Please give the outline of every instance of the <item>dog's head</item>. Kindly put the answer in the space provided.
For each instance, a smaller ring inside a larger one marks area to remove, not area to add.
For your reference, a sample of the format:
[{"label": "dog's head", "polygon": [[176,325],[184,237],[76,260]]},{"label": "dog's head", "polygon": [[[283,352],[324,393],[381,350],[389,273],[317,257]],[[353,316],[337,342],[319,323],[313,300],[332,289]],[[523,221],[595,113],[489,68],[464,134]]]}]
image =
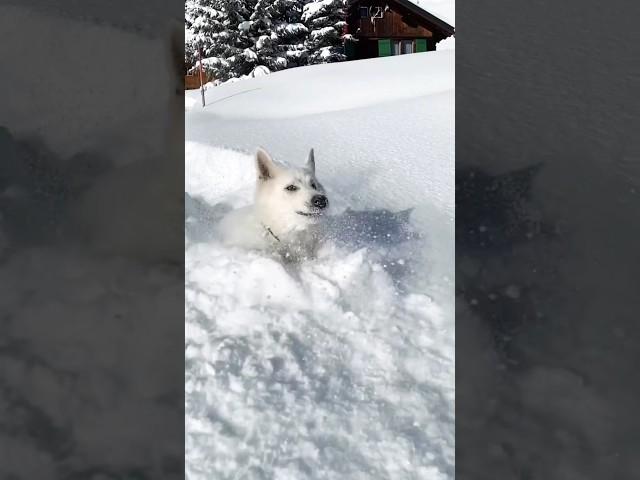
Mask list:
[{"label": "dog's head", "polygon": [[317,221],[326,213],[329,203],[323,187],[316,177],[315,170],[314,149],[310,150],[306,164],[304,168],[294,168],[275,163],[271,157],[264,149],[260,148],[256,154],[257,179],[256,200],[256,207],[261,218],[270,228],[275,229],[282,233],[292,230],[299,229]]}]

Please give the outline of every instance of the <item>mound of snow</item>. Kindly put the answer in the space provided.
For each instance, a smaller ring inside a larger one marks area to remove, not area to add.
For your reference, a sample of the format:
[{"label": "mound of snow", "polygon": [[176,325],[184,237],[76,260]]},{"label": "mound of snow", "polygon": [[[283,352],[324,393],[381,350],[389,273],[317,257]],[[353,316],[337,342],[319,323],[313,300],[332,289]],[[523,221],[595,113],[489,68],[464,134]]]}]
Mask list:
[{"label": "mound of snow", "polygon": [[455,36],[451,36],[447,38],[443,40],[442,40],[436,44],[436,49],[437,51],[448,50],[455,50]]},{"label": "mound of snow", "polygon": [[[424,54],[299,68],[208,89],[205,109],[196,102],[186,113],[186,374],[186,466],[188,479],[248,477],[285,478],[407,478],[452,478],[454,470],[454,59],[453,52],[431,52]],[[255,179],[253,151],[261,144],[277,159],[302,164],[310,147],[315,147],[317,176],[328,191],[337,224],[367,233],[328,241],[316,258],[292,267],[264,253],[224,247],[211,237],[211,227],[227,210],[251,204]],[[186,94],[199,100],[197,91]]]},{"label": "mound of snow", "polygon": [[[261,78],[251,82],[237,82],[222,89],[211,89],[206,96],[211,112],[229,118],[290,118],[326,112],[358,108],[380,103],[394,102],[452,90],[453,53],[438,55],[427,52],[397,57],[387,57],[361,61],[318,65],[305,68],[295,68],[273,73],[278,80],[272,81],[268,78]],[[398,72],[410,72],[405,78]],[[190,97],[199,93],[187,92]]]}]

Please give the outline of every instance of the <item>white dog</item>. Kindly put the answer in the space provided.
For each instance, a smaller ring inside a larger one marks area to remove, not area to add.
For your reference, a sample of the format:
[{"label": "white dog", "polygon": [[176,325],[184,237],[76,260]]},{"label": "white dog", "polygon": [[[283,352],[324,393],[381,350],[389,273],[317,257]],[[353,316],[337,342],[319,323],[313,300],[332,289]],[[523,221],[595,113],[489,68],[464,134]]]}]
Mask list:
[{"label": "white dog", "polygon": [[257,174],[255,201],[253,205],[235,210],[222,219],[216,230],[223,243],[247,248],[264,249],[271,248],[282,253],[287,257],[297,257],[310,255],[317,237],[313,232],[327,211],[329,203],[323,187],[315,175],[314,150],[310,150],[307,162],[304,168],[289,167],[275,162],[265,150],[261,148],[257,151],[255,159]]}]

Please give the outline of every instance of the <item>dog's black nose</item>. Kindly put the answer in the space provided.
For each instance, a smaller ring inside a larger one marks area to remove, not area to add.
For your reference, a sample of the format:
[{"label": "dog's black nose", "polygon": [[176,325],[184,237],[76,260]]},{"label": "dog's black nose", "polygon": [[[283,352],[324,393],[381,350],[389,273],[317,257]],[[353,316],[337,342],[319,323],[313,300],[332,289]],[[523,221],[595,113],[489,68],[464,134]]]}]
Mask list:
[{"label": "dog's black nose", "polygon": [[323,195],[314,195],[311,199],[311,204],[315,207],[321,209],[327,208],[326,207],[328,203],[327,197]]}]

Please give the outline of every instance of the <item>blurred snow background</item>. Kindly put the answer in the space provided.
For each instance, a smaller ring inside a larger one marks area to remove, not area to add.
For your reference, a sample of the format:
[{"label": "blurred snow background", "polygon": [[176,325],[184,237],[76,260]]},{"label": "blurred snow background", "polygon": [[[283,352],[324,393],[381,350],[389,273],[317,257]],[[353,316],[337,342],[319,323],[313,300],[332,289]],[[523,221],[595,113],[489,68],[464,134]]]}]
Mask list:
[{"label": "blurred snow background", "polygon": [[133,165],[165,152],[169,114],[166,101],[175,91],[169,74],[167,10],[138,2],[25,1],[0,1],[0,56],[7,67],[0,79],[0,277],[3,286],[0,296],[2,327],[0,335],[0,478],[179,478],[183,476],[183,424],[182,381],[182,327],[183,269],[164,261],[145,261],[117,254],[99,254],[77,231],[72,212],[89,205],[84,194],[103,185],[103,211],[88,209],[83,217],[125,239],[136,227],[117,230],[104,215],[116,203],[125,204],[132,217],[155,182],[148,169],[142,179],[126,174],[114,182],[125,165]]}]

